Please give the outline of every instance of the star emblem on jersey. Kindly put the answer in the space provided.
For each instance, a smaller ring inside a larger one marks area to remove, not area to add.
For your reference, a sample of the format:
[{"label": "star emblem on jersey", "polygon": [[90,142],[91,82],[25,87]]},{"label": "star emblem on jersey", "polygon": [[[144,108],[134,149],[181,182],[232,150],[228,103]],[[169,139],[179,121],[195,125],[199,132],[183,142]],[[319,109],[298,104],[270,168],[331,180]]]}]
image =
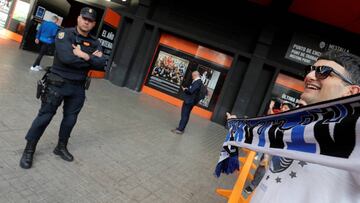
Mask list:
[{"label": "star emblem on jersey", "polygon": [[296,178],[297,176],[296,177],[296,172],[292,171],[291,172],[290,174],[289,174],[291,178]]},{"label": "star emblem on jersey", "polygon": [[303,166],[307,165],[307,163],[303,161],[299,161],[298,165],[299,164],[301,167],[305,167]]},{"label": "star emblem on jersey", "polygon": [[284,171],[288,168],[290,167],[294,160],[292,159],[287,158],[283,157],[274,156],[271,161],[272,161],[272,164],[270,166],[270,171],[274,173],[280,173]]},{"label": "star emblem on jersey", "polygon": [[278,177],[274,180],[276,180],[276,183],[281,183],[281,179],[282,178]]}]

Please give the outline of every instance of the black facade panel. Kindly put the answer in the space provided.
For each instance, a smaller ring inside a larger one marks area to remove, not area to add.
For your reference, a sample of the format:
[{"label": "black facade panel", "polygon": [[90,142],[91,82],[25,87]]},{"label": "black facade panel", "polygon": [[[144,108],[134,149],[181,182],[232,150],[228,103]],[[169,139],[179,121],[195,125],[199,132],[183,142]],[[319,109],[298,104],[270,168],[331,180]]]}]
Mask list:
[{"label": "black facade panel", "polygon": [[117,47],[112,64],[111,69],[109,76],[109,80],[113,83],[119,86],[124,86],[126,77],[125,76],[129,67],[128,67],[126,63],[123,59],[125,54],[129,36],[131,35],[130,33],[133,24],[133,20],[129,18],[123,18],[123,22],[122,22]]},{"label": "black facade panel", "polygon": [[[160,1],[162,3],[159,8],[156,8],[151,20],[167,26],[187,32],[195,37],[198,42],[210,41],[209,45],[215,42],[222,42],[220,47],[217,43],[216,47],[209,47],[212,48],[226,50],[230,47],[233,49],[246,53],[252,52],[253,48],[261,29],[262,12],[254,12],[254,8],[250,5],[245,3],[246,7],[242,7],[238,5],[233,7],[229,4],[208,4],[205,9],[203,5],[195,5],[189,1]],[[244,2],[239,2],[240,4],[244,4]],[[250,23],[249,19],[253,20]]]},{"label": "black facade panel", "polygon": [[293,33],[293,31],[288,30],[284,30],[280,31],[278,30],[274,37],[273,45],[271,48],[271,50],[268,55],[268,59],[275,61],[284,66],[288,66],[291,69],[299,74],[301,73],[299,72],[300,69],[302,74],[302,71],[303,65],[300,64],[292,61],[285,58],[285,55],[289,46]]},{"label": "black facade panel", "polygon": [[[236,101],[233,107],[232,112],[233,113],[240,116],[254,116],[258,113],[248,109],[256,108],[260,108],[261,104],[253,103],[252,98],[254,94],[259,97],[263,97],[263,95],[259,94],[257,84],[262,84],[261,80],[267,81],[269,78],[261,78],[267,76],[264,72],[263,68],[264,64],[264,60],[267,56],[269,52],[270,46],[262,43],[258,43],[254,50],[253,56],[250,62],[242,82],[240,91],[239,91],[237,96]],[[260,37],[267,34],[268,32],[262,30]]]},{"label": "black facade panel", "polygon": [[232,111],[232,113],[237,115],[240,116],[254,116],[252,115],[246,115],[247,109],[251,105],[250,100],[252,96],[256,91],[255,86],[256,88],[255,84],[257,84],[259,80],[262,80],[261,75],[262,68],[263,64],[262,60],[258,58],[253,58],[250,62],[241,85],[240,91],[239,91],[234,105]]},{"label": "black facade panel", "polygon": [[139,84],[138,80],[143,81],[142,79],[143,75],[143,72],[146,72],[148,67],[145,66],[144,62],[146,58],[146,56],[149,50],[149,46],[155,42],[151,42],[152,36],[154,31],[154,27],[150,25],[146,25],[143,27],[142,36],[138,45],[138,46],[135,51],[136,54],[134,60],[133,64],[131,67],[130,72],[126,86],[131,89],[135,89],[133,90],[139,89],[138,84]]},{"label": "black facade panel", "polygon": [[212,120],[218,123],[223,123],[226,121],[225,116],[226,112],[231,112],[233,106],[235,101],[243,79],[246,69],[247,68],[249,63],[249,59],[242,57],[238,56],[234,58],[233,66],[231,68],[228,73],[216,106],[213,113]]},{"label": "black facade panel", "polygon": [[268,92],[269,86],[271,86],[275,72],[275,70],[265,66],[262,70],[259,76],[259,80],[257,80],[257,83],[251,85],[255,86],[254,91],[251,97],[250,102],[251,105],[249,105],[244,114],[245,115],[252,117],[259,115],[261,115],[264,113],[264,109],[261,108],[261,107],[265,100],[266,94]]},{"label": "black facade panel", "polygon": [[[142,63],[142,70],[139,74],[139,78],[138,78],[135,90],[137,91],[141,91],[142,86],[145,80],[155,52],[157,47],[160,36],[160,34],[159,29],[155,27],[152,32],[151,39],[150,37],[149,43],[145,52],[145,54]],[[150,29],[152,29],[150,25],[145,25],[150,27]]]}]

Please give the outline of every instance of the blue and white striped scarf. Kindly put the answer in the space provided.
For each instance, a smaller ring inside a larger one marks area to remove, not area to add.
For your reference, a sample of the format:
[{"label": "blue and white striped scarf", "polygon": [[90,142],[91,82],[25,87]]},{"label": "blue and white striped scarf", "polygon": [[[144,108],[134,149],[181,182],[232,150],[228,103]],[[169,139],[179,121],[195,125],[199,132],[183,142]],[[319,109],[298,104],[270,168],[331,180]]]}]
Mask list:
[{"label": "blue and white striped scarf", "polygon": [[252,150],[269,154],[323,165],[355,172],[360,172],[360,94],[348,97],[329,101],[307,106],[290,111],[278,114],[255,118],[245,119],[229,119],[227,125],[229,131],[224,142],[219,161],[215,170],[215,175],[219,177],[222,172],[228,174],[233,172],[239,168],[238,155],[237,147],[244,147]]}]

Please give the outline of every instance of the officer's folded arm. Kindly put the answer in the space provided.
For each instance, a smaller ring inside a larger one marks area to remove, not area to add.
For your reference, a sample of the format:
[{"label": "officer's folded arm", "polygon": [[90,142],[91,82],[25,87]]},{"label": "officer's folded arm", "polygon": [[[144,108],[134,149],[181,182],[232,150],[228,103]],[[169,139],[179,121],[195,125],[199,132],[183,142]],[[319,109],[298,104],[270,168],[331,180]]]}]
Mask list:
[{"label": "officer's folded arm", "polygon": [[104,56],[100,57],[93,55],[89,55],[90,57],[89,61],[87,61],[92,67],[92,69],[99,70],[104,70],[104,68],[106,64],[106,60]]},{"label": "officer's folded arm", "polygon": [[73,51],[75,55],[76,56],[80,58],[84,59],[84,61],[89,61],[90,59],[90,55],[80,50],[76,50],[78,51]]},{"label": "officer's folded arm", "polygon": [[73,47],[71,42],[69,38],[68,38],[66,34],[65,37],[62,39],[60,39],[56,38],[55,43],[56,50],[57,54],[57,58],[58,58],[61,63],[77,68],[78,69],[88,68],[88,64],[85,61],[85,60],[77,56],[73,53]]},{"label": "officer's folded arm", "polygon": [[88,55],[86,52],[85,52],[81,50],[80,46],[71,45],[73,46],[73,51],[74,55],[83,59],[86,61],[89,61],[90,59],[89,53]]}]

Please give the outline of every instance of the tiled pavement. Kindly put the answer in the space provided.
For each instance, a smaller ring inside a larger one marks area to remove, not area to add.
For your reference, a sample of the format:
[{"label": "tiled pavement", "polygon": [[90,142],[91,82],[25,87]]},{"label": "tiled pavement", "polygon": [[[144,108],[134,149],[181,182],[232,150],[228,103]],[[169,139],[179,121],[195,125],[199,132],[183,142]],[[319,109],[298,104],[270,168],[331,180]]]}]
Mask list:
[{"label": "tiled pavement", "polygon": [[[234,182],[235,176],[222,176],[219,180],[212,175],[218,157],[220,148],[226,132],[222,126],[196,116],[192,114],[186,133],[182,135],[174,135],[169,131],[178,124],[180,109],[141,93],[137,93],[125,88],[118,87],[105,80],[94,80],[87,94],[87,100],[70,139],[69,150],[75,155],[75,162],[68,163],[53,155],[52,151],[56,144],[62,110],[60,109],[38,144],[33,167],[29,170],[21,169],[18,164],[25,143],[24,136],[37,112],[40,104],[35,98],[35,82],[42,76],[43,72],[30,72],[29,68],[35,58],[36,54],[18,49],[17,43],[0,39],[0,203],[15,202],[165,202],[173,203],[178,202],[226,202],[223,198],[216,195],[214,191],[217,187],[231,187]],[[49,65],[52,61],[50,57],[45,57],[42,64]]]}]

